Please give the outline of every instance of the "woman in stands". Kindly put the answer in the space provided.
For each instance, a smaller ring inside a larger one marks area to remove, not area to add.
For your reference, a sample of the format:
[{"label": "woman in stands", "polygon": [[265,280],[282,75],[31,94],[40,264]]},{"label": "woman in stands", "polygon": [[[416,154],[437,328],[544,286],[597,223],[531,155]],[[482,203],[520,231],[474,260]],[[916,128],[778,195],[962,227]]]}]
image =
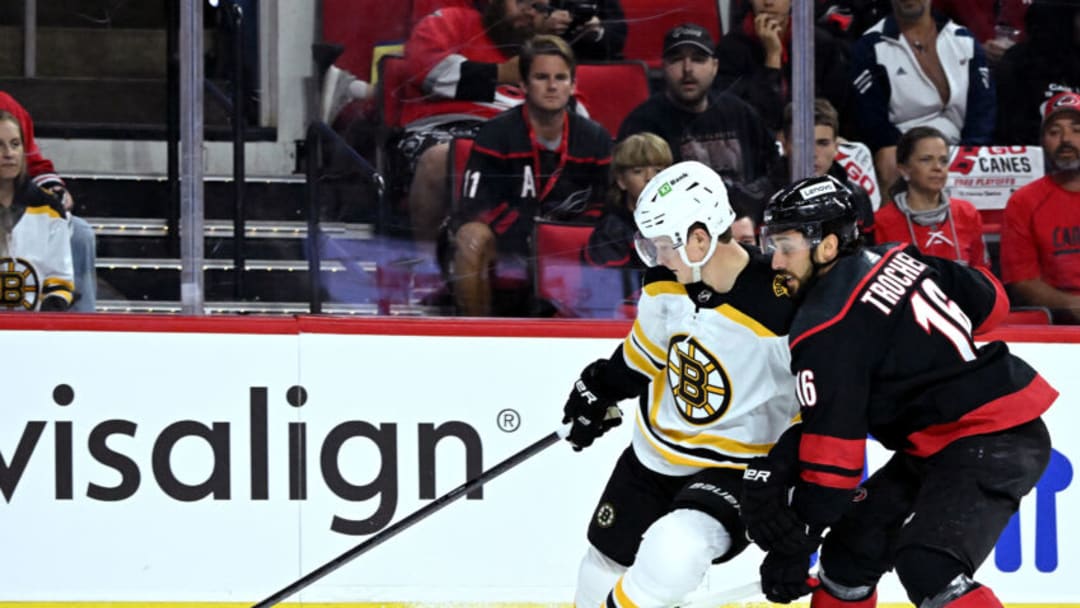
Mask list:
[{"label": "woman in stands", "polygon": [[915,127],[904,133],[897,144],[897,163],[900,176],[890,190],[891,201],[880,208],[875,215],[875,238],[877,242],[908,242],[914,244],[922,253],[955,260],[973,266],[988,266],[980,214],[970,202],[949,197],[945,190],[949,164],[949,151],[944,134],[932,127]]},{"label": "woman in stands", "polygon": [[673,163],[672,151],[664,139],[652,133],[645,132],[630,136],[615,146],[612,153],[611,176],[608,197],[604,210],[590,237],[584,253],[585,260],[589,265],[607,267],[624,267],[645,268],[634,251],[633,241],[636,230],[633,214],[638,197],[652,177]]},{"label": "woman in stands", "polygon": [[4,276],[3,289],[0,293],[0,310],[27,310],[64,311],[70,306],[73,296],[73,276],[68,219],[60,200],[28,179],[22,133],[19,121],[10,112],[0,111],[0,271]]}]

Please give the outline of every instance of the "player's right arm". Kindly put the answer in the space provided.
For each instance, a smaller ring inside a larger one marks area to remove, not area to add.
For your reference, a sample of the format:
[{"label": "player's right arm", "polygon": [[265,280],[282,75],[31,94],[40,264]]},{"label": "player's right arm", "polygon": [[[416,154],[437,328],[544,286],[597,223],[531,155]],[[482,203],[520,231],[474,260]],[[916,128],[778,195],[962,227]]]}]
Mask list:
[{"label": "player's right arm", "polygon": [[621,423],[621,414],[616,405],[619,401],[644,394],[652,379],[662,372],[666,364],[666,351],[658,345],[665,343],[659,334],[663,331],[663,305],[657,295],[678,285],[670,271],[663,268],[651,268],[646,273],[645,284],[639,304],[637,317],[630,333],[609,358],[598,360],[588,365],[575,382],[564,408],[563,422],[573,424],[568,439],[577,450],[588,446],[608,430]]}]

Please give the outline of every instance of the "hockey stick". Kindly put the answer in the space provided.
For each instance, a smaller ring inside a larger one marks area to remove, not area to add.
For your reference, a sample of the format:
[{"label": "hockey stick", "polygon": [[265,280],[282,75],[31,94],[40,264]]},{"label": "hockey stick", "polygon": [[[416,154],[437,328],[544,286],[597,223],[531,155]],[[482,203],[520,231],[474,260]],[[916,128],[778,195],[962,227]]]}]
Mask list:
[{"label": "hockey stick", "polygon": [[475,489],[481,486],[542,451],[569,435],[570,425],[566,425],[519,451],[473,478],[388,527],[366,540],[341,554],[270,596],[254,605],[252,608],[268,608],[277,604],[345,565],[354,559],[381,544]]},{"label": "hockey stick", "polygon": [[745,600],[762,593],[760,581],[755,581],[731,588],[719,590],[712,592],[706,592],[699,595],[692,595],[679,605],[679,608],[711,608]]}]

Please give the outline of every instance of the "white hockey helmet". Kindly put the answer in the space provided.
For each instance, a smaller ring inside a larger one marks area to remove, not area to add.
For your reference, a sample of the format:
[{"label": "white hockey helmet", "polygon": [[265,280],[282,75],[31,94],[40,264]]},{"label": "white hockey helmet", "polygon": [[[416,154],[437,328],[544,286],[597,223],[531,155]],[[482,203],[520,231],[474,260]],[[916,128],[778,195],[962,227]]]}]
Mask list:
[{"label": "white hockey helmet", "polygon": [[[728,230],[735,221],[735,213],[730,204],[725,184],[720,176],[708,166],[696,161],[684,161],[668,167],[650,180],[638,199],[633,215],[639,232],[635,236],[635,246],[641,259],[649,266],[657,266],[663,248],[677,250],[683,262],[695,270],[695,275],[714,253],[719,235]],[[712,239],[707,255],[699,263],[688,260],[685,247],[691,227],[699,223],[704,225]]]}]

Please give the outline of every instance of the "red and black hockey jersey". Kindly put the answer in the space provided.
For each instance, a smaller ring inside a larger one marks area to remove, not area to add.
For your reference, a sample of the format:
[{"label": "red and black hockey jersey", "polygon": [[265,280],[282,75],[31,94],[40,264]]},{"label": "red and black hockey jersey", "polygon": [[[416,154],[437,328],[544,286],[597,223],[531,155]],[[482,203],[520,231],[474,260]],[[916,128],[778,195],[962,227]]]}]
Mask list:
[{"label": "red and black hockey jersey", "polygon": [[563,221],[593,221],[599,216],[606,191],[612,141],[610,136],[600,124],[572,113],[565,114],[563,133],[556,148],[552,150],[541,144],[533,132],[527,116],[527,105],[500,114],[483,125],[478,134],[464,174],[460,221],[482,221],[489,224],[497,235],[500,251],[527,253],[534,217]]},{"label": "red and black hockey jersey", "polygon": [[1038,418],[1059,394],[1028,364],[1010,353],[1005,343],[997,341],[976,348],[973,335],[998,323],[1009,308],[1002,286],[985,268],[976,269],[939,258],[921,255],[914,246],[869,248],[842,258],[807,294],[791,327],[790,345],[797,392],[802,408],[803,428],[799,451],[799,476],[792,504],[808,524],[827,525],[840,517],[863,475],[866,435],[870,434],[889,449],[920,457],[931,456],[959,438],[1004,430]]}]

